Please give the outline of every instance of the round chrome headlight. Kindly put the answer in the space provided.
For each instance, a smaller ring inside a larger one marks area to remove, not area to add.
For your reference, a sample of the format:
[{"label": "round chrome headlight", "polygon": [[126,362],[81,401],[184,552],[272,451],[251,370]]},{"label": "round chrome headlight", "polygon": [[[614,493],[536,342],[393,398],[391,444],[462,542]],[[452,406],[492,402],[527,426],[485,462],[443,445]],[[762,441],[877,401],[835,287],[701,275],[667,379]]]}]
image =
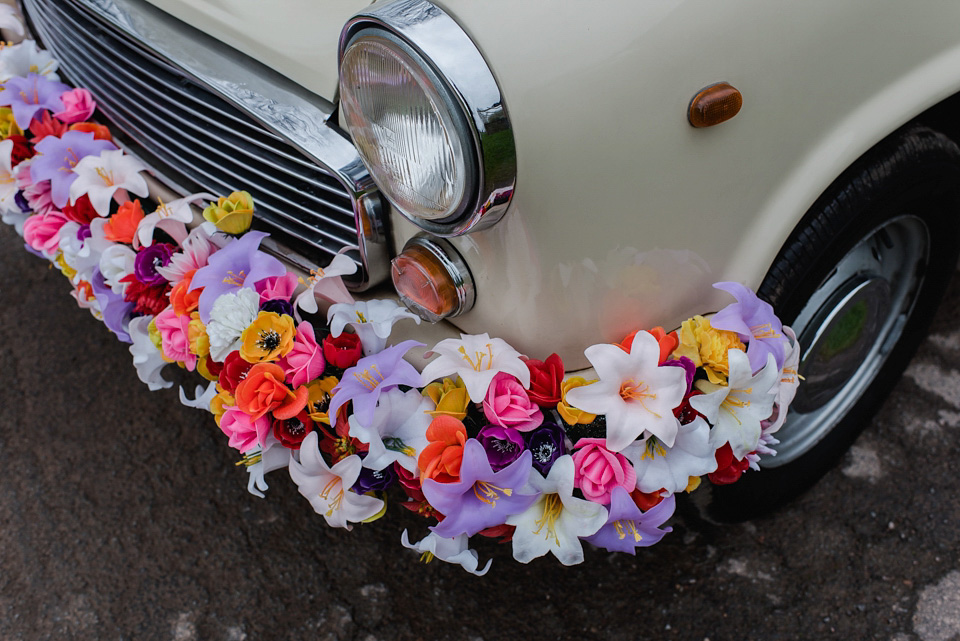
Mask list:
[{"label": "round chrome headlight", "polygon": [[475,170],[473,142],[465,116],[450,91],[415,51],[388,33],[368,28],[358,33],[346,48],[341,65],[341,102],[344,118],[352,137],[374,180],[394,205],[407,217],[439,222],[457,219],[473,196]]}]

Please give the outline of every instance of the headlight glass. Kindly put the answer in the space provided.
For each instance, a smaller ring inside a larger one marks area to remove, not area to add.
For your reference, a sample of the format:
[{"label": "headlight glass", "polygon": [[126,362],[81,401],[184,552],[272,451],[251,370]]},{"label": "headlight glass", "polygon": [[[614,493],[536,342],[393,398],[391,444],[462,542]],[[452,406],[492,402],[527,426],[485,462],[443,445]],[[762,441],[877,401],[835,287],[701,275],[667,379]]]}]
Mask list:
[{"label": "headlight glass", "polygon": [[403,42],[369,28],[357,34],[346,48],[341,63],[341,103],[345,123],[374,180],[383,192],[400,211],[409,217],[441,222],[454,219],[462,213],[462,208],[473,195],[474,169],[472,141],[462,112],[451,93],[419,55]]}]

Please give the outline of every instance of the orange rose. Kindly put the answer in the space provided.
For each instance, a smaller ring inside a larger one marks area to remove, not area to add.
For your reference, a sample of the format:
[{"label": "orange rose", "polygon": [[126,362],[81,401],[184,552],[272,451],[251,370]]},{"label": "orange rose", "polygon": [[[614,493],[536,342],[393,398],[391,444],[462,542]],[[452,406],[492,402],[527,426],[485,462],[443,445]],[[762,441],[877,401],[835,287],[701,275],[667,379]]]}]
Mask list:
[{"label": "orange rose", "polygon": [[434,418],[426,431],[426,437],[430,442],[421,453],[418,460],[418,465],[421,471],[421,482],[427,477],[443,483],[450,483],[458,481],[463,454],[463,446],[467,438],[467,432],[463,423],[459,420],[448,415],[439,415]]},{"label": "orange rose", "polygon": [[117,213],[110,217],[104,226],[104,234],[107,239],[116,242],[132,244],[139,222],[143,219],[144,215],[139,200],[134,199],[121,205]]},{"label": "orange rose", "polygon": [[193,291],[189,291],[193,276],[196,270],[195,269],[186,273],[183,279],[173,287],[170,293],[170,299],[174,311],[178,316],[187,315],[198,309],[199,297],[204,288],[199,288]]},{"label": "orange rose", "polygon": [[71,125],[69,128],[70,131],[78,131],[88,133],[94,133],[94,140],[101,140],[112,141],[112,137],[109,130],[106,126],[90,122],[81,122]]},{"label": "orange rose", "polygon": [[284,373],[281,367],[272,363],[260,363],[253,366],[249,371],[246,378],[237,385],[235,392],[236,406],[255,420],[271,411],[276,419],[284,420],[293,418],[306,406],[308,399],[308,389],[303,385],[292,391],[284,382]]}]

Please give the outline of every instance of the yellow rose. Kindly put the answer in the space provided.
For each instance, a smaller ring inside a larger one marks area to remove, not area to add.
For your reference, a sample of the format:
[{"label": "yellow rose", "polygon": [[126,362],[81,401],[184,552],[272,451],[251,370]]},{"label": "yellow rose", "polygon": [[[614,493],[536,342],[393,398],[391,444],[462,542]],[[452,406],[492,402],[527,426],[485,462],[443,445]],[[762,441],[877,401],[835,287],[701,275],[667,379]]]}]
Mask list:
[{"label": "yellow rose", "polygon": [[227,407],[235,405],[235,399],[231,393],[223,388],[218,384],[216,388],[219,393],[211,399],[210,406],[210,411],[214,414],[215,420],[218,426],[223,415]]},{"label": "yellow rose", "polygon": [[205,330],[205,326],[199,317],[198,311],[191,314],[191,320],[188,326],[188,337],[190,348],[190,352],[196,355],[201,359],[210,353],[210,348],[209,339]]},{"label": "yellow rose", "polygon": [[[162,353],[162,341],[160,333],[156,326],[155,319],[152,319],[148,326],[148,336],[153,345]],[[163,359],[167,360],[165,355]]]},{"label": "yellow rose", "polygon": [[203,210],[203,217],[216,225],[218,229],[227,233],[236,235],[247,231],[252,223],[254,208],[252,195],[245,191],[234,191],[226,198],[219,198],[217,204],[211,203]]},{"label": "yellow rose", "polygon": [[442,382],[432,382],[423,389],[422,394],[432,400],[436,406],[436,410],[425,412],[433,416],[448,415],[462,421],[466,417],[468,404],[470,400],[463,382],[458,376],[456,383],[449,378],[444,378]]},{"label": "yellow rose", "polygon": [[708,319],[698,315],[682,323],[678,332],[679,344],[673,353],[673,357],[687,356],[698,367],[702,367],[706,373],[710,382],[716,384],[726,384],[729,371],[727,354],[730,349],[745,350],[745,346],[740,340],[736,333],[713,328]]},{"label": "yellow rose", "polygon": [[239,351],[242,358],[251,363],[272,362],[287,355],[293,348],[296,331],[293,318],[285,314],[281,315],[275,312],[260,311],[255,321],[242,332],[241,337],[242,344]]},{"label": "yellow rose", "polygon": [[596,419],[596,415],[588,413],[566,403],[566,396],[569,391],[577,387],[588,385],[597,381],[588,381],[582,377],[575,376],[565,380],[561,384],[561,400],[557,406],[557,410],[560,414],[562,418],[568,425],[583,424],[588,424],[592,422]]},{"label": "yellow rose", "polygon": [[15,122],[12,109],[8,107],[0,108],[0,140],[4,140],[15,135],[22,135],[23,133],[19,126]]}]

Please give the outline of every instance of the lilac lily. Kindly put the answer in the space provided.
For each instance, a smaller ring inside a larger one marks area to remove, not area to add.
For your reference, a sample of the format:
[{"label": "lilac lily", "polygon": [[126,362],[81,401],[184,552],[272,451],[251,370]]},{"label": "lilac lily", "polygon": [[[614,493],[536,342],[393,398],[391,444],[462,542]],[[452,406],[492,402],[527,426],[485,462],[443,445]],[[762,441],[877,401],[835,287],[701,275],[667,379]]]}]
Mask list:
[{"label": "lilac lily", "polygon": [[449,538],[464,534],[471,536],[486,528],[504,523],[507,517],[526,511],[539,497],[538,493],[521,493],[531,475],[532,466],[530,452],[525,452],[513,463],[497,472],[492,470],[483,446],[474,439],[468,439],[464,445],[459,481],[454,483],[441,483],[431,479],[424,480],[422,490],[429,503],[446,517],[431,530],[439,536]]},{"label": "lilac lily", "polygon": [[675,497],[671,495],[649,510],[642,512],[623,488],[618,487],[613,490],[607,523],[595,534],[584,539],[592,544],[612,552],[617,551],[635,555],[635,547],[647,547],[659,542],[664,535],[672,531],[672,527],[660,528],[673,514],[675,509]]},{"label": "lilac lily", "polygon": [[335,417],[340,408],[352,399],[354,412],[361,425],[371,425],[374,420],[374,412],[381,394],[400,385],[416,387],[420,384],[420,375],[414,367],[402,359],[404,354],[412,348],[423,344],[412,340],[408,340],[375,354],[360,359],[357,364],[344,372],[340,382],[334,389],[328,412],[328,416]]},{"label": "lilac lily", "polygon": [[102,313],[103,321],[107,328],[115,334],[122,343],[133,343],[132,339],[126,328],[129,318],[134,306],[132,302],[126,302],[122,296],[114,292],[106,282],[99,269],[95,268],[93,272],[93,276],[90,283]]},{"label": "lilac lily", "polygon": [[38,73],[30,73],[25,77],[14,77],[7,81],[0,92],[0,106],[11,106],[17,126],[24,130],[28,129],[36,113],[41,110],[46,109],[55,112],[63,111],[63,103],[60,96],[71,88],[65,84],[51,80]]},{"label": "lilac lily", "polygon": [[214,301],[221,295],[236,291],[245,286],[251,288],[260,280],[273,276],[280,277],[286,273],[286,269],[280,261],[258,249],[260,243],[268,234],[264,232],[251,231],[210,256],[206,265],[195,272],[190,289],[204,288],[199,298],[199,314],[204,323],[208,323]]},{"label": "lilac lily", "polygon": [[789,339],[784,335],[782,323],[775,314],[771,305],[759,299],[754,292],[739,283],[733,282],[722,282],[712,285],[717,289],[728,292],[736,298],[737,302],[729,305],[720,311],[710,319],[711,325],[717,329],[735,332],[742,341],[748,342],[747,353],[752,370],[757,373],[767,362],[767,354],[773,354],[778,369],[783,367],[785,352]]},{"label": "lilac lily", "polygon": [[61,137],[48,136],[36,144],[35,149],[37,153],[30,166],[30,173],[34,184],[46,180],[50,181],[52,202],[60,210],[69,202],[71,184],[79,177],[72,169],[86,156],[98,156],[104,151],[116,150],[116,146],[108,141],[95,139],[94,134],[77,131],[68,131]]}]

